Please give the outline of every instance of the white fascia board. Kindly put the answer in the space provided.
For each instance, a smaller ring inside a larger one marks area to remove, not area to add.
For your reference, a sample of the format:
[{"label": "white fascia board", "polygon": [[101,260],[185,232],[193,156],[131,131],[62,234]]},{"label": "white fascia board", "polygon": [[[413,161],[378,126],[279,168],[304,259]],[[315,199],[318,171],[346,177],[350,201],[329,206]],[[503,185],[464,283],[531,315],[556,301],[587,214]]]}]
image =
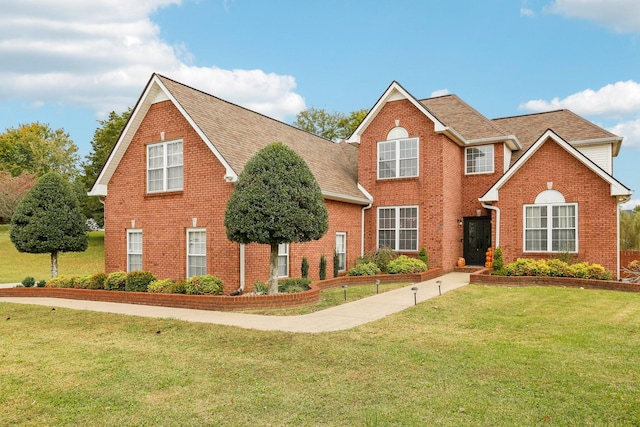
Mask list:
[{"label": "white fascia board", "polygon": [[359,183],[357,185],[359,190],[362,192],[369,201],[369,202],[373,202],[374,199],[372,195]]},{"label": "white fascia board", "polygon": [[408,92],[397,82],[393,81],[391,84],[371,109],[365,118],[356,129],[346,142],[351,142],[360,143],[360,136],[387,102],[394,100],[407,99],[420,111],[428,117],[434,124],[434,132],[443,132],[448,129],[445,125],[440,122],[430,111]]},{"label": "white fascia board", "polygon": [[107,185],[101,184],[96,183],[92,188],[87,194],[89,196],[107,196]]},{"label": "white fascia board", "polygon": [[343,202],[352,203],[360,205],[366,205],[371,204],[369,200],[365,198],[360,198],[352,196],[346,195],[341,194],[329,191],[322,191],[322,195],[324,199]]},{"label": "white fascia board", "polygon": [[548,139],[552,139],[578,160],[603,179],[610,184],[611,192],[611,196],[623,196],[630,195],[632,192],[614,178],[599,167],[569,143],[564,140],[551,130],[547,130],[516,162],[479,200],[482,202],[491,202],[498,201],[498,191],[520,168]]}]

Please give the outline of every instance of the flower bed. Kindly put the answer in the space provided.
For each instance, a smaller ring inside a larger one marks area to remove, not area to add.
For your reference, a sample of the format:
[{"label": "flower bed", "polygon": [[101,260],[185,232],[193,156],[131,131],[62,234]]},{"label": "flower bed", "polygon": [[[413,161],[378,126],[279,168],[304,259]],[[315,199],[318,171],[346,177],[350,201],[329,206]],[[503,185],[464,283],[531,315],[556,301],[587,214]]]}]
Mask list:
[{"label": "flower bed", "polygon": [[160,293],[64,288],[0,288],[0,297],[44,297],[146,305],[205,310],[226,311],[290,307],[315,304],[320,300],[320,290],[352,284],[359,284],[374,283],[379,279],[380,283],[401,282],[422,282],[442,275],[442,269],[433,269],[423,273],[367,276],[345,276],[311,283],[309,290],[303,292],[271,295],[256,295],[222,296],[171,294]]}]

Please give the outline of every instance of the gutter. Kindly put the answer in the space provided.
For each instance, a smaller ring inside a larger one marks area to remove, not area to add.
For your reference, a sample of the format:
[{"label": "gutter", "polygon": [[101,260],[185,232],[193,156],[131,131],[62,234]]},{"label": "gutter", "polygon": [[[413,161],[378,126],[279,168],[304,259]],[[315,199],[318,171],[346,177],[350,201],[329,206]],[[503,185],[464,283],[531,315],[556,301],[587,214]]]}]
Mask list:
[{"label": "gutter", "polygon": [[495,246],[496,248],[500,246],[500,227],[501,221],[500,210],[499,208],[486,203],[481,201],[482,206],[486,209],[495,211],[496,213],[496,239]]}]

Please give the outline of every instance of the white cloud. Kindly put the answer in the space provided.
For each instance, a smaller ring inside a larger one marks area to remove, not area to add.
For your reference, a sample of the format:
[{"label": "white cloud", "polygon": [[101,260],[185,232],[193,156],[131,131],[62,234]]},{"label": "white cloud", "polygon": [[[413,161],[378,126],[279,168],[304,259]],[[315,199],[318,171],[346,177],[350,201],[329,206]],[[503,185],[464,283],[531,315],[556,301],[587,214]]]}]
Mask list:
[{"label": "white cloud", "polygon": [[589,89],[570,95],[563,99],[557,97],[549,101],[540,99],[536,100],[532,100],[520,105],[520,109],[534,111],[538,112],[566,108],[582,115],[615,118],[619,119],[634,113],[640,112],[640,84],[631,80],[623,82],[618,82],[604,86],[596,91]]},{"label": "white cloud", "polygon": [[548,7],[544,9],[547,12],[558,14],[571,18],[577,18],[589,20],[620,33],[633,33],[640,32],[640,1],[636,0],[556,0]]},{"label": "white cloud", "polygon": [[640,199],[632,199],[625,203],[621,205],[620,205],[622,210],[633,210],[636,206],[640,206]]},{"label": "white cloud", "polygon": [[305,108],[303,97],[294,92],[296,85],[294,77],[255,70],[225,70],[215,67],[199,67],[192,65],[195,60],[184,44],[171,46],[160,38],[160,29],[149,17],[158,8],[180,5],[182,0],[94,0],[87,2],[72,0],[4,0],[0,17],[0,87],[0,99],[17,99],[36,105],[59,103],[90,108],[102,117],[111,110],[121,111],[132,105],[152,73],[157,72],[275,118],[282,119],[289,115],[294,115]]},{"label": "white cloud", "polygon": [[624,136],[624,146],[631,147],[636,149],[640,149],[640,118],[636,119],[638,120],[634,120],[621,122],[610,128],[608,130],[613,133],[617,135]]},{"label": "white cloud", "polygon": [[431,95],[431,97],[437,97],[447,95],[450,93],[448,89],[444,88],[445,89],[440,89],[432,92]]}]

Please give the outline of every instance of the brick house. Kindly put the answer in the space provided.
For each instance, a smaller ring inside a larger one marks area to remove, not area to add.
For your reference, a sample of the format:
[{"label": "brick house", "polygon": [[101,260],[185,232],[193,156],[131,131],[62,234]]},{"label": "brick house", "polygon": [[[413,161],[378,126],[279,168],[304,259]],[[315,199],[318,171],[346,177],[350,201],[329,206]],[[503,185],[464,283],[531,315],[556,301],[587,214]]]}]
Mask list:
[{"label": "brick house", "polygon": [[99,196],[105,205],[105,271],[145,269],[159,277],[180,278],[207,273],[223,278],[226,291],[251,290],[256,281],[267,281],[269,249],[266,245],[241,245],[227,240],[223,224],[226,202],[245,164],[260,148],[279,140],[303,156],[320,185],[329,213],[329,232],[318,241],[280,246],[280,277],[299,277],[302,257],[308,258],[311,278],[318,279],[320,256],[326,256],[331,276],[333,251],[338,251],[341,271],[349,269],[360,255],[383,245],[414,256],[423,246],[430,253],[430,264],[451,271],[460,255],[470,264],[482,264],[487,247],[502,246],[507,263],[521,256],[548,257],[563,252],[575,253],[577,258],[599,263],[611,271],[618,271],[618,204],[627,200],[632,192],[612,177],[612,159],[618,152],[622,139],[568,111],[555,112],[489,120],[454,95],[418,100],[393,81],[348,141],[336,144],[154,73],[146,87],[89,195]]}]

